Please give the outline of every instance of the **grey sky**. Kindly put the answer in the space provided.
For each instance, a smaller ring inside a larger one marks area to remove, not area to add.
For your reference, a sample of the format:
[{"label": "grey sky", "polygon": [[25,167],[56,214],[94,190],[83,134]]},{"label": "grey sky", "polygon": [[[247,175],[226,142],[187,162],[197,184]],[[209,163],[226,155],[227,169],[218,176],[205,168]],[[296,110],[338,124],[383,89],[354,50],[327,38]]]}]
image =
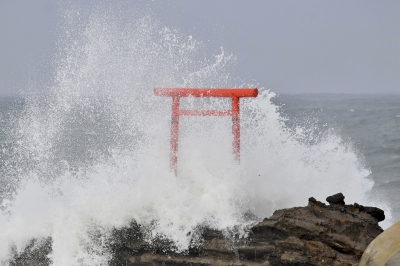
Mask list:
[{"label": "grey sky", "polygon": [[[209,44],[210,50],[218,52],[222,45],[226,51],[237,55],[238,63],[235,75],[257,81],[260,87],[265,87],[279,93],[296,92],[365,93],[400,92],[400,1],[395,0],[375,1],[345,1],[341,0],[329,1],[280,1],[250,0],[246,1],[184,0],[156,1],[124,1],[137,6],[149,5],[167,26],[179,28],[181,32]],[[13,0],[0,0],[0,94],[13,93],[25,88],[39,77],[43,79],[50,78],[51,74],[50,60],[54,53],[57,34],[58,12],[60,7],[67,7],[70,2],[93,6],[97,1]]]}]

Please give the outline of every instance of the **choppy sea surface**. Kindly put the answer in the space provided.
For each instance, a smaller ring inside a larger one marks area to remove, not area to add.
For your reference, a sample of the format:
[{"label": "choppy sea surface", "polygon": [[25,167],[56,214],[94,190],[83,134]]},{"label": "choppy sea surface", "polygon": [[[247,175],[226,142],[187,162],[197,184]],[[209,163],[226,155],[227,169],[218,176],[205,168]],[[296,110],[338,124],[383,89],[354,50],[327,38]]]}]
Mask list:
[{"label": "choppy sea surface", "polygon": [[373,94],[369,95],[335,94],[281,94],[274,98],[273,102],[279,106],[282,115],[288,119],[284,123],[292,128],[299,127],[314,132],[333,132],[341,137],[343,141],[354,148],[358,153],[364,164],[371,172],[368,178],[375,182],[369,196],[379,198],[389,203],[393,211],[392,215],[395,221],[400,220],[400,94]]}]

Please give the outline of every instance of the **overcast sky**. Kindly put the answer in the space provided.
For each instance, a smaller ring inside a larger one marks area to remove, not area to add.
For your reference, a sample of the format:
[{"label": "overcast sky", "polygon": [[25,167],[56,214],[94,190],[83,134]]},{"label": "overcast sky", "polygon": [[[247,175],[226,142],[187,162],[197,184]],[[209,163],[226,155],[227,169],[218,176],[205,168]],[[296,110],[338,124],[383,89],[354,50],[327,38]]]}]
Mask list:
[{"label": "overcast sky", "polygon": [[[234,75],[256,81],[261,86],[279,93],[302,93],[307,92],[330,93],[400,93],[400,0],[372,1],[350,1],[346,0],[324,1],[283,1],[249,0],[245,1],[187,0],[156,1],[127,1],[134,6],[149,5],[166,26],[177,28],[184,34],[189,35],[208,44],[211,50],[223,46],[225,51],[235,54],[239,61]],[[15,0],[0,0],[0,94],[15,93],[38,81],[36,77],[43,79],[49,78],[44,74],[49,73],[51,58],[54,54],[60,9],[65,8],[72,2],[90,6],[95,5],[97,1]]]}]

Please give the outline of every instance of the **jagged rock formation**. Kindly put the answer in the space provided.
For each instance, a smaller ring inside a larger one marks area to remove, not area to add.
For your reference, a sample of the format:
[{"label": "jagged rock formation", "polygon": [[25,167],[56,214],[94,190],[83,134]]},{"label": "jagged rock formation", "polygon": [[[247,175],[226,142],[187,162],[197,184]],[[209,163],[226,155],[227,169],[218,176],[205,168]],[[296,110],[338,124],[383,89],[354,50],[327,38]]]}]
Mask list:
[{"label": "jagged rock formation", "polygon": [[[165,239],[155,240],[150,244],[144,240],[144,232],[140,225],[133,223],[130,227],[119,230],[115,230],[109,244],[109,250],[115,255],[110,263],[111,266],[146,265],[178,265],[182,266],[225,265],[269,265],[273,266],[296,265],[325,265],[346,266],[357,265],[364,251],[373,239],[377,237],[383,230],[379,227],[378,222],[384,215],[382,210],[372,207],[364,207],[358,204],[350,205],[344,205],[344,195],[332,199],[329,206],[313,198],[309,199],[308,206],[291,208],[275,211],[273,215],[256,224],[251,228],[248,236],[244,238],[226,237],[223,232],[204,228],[202,232],[202,244],[190,248],[186,253],[176,253],[171,242]],[[47,265],[50,261],[43,261],[43,255],[33,257],[24,253],[25,258],[29,259],[28,264],[24,257],[16,256],[12,265]],[[34,261],[34,257],[42,259],[42,261]],[[51,251],[46,246],[46,252]]]},{"label": "jagged rock formation", "polygon": [[342,205],[343,199],[339,200],[339,204],[332,204],[328,206],[310,197],[308,206],[279,210],[274,213],[271,217],[253,226],[249,237],[233,242],[225,238],[221,232],[207,229],[203,233],[204,243],[195,250],[190,250],[187,255],[176,254],[161,245],[157,250],[147,248],[145,243],[138,239],[125,240],[126,245],[120,251],[115,250],[118,254],[112,264],[117,265],[234,265],[332,265],[341,266],[357,264],[369,243],[384,230],[379,227],[377,218],[364,211],[365,207],[358,205]]}]

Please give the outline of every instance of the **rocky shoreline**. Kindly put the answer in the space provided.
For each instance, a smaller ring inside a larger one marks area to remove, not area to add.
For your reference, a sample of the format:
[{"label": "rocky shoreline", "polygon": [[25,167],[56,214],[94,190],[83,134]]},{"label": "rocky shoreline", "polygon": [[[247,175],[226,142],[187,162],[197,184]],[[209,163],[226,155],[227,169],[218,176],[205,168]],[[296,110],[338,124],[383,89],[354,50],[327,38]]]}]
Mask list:
[{"label": "rocky shoreline", "polygon": [[[160,240],[150,244],[144,240],[140,225],[132,223],[131,227],[120,230],[115,230],[113,240],[109,245],[114,257],[110,262],[110,266],[149,265],[178,265],[182,266],[227,265],[292,265],[325,265],[346,266],[357,265],[365,249],[384,230],[377,224],[384,219],[383,211],[374,207],[365,207],[356,203],[351,205],[345,205],[343,195],[340,193],[327,198],[329,206],[311,197],[307,206],[276,210],[272,216],[252,226],[247,237],[243,238],[227,237],[221,231],[206,229],[202,231],[202,241],[200,245],[190,248],[186,254],[176,253],[168,240]],[[51,240],[48,240],[41,251],[26,250],[24,253],[16,255],[10,264],[14,266],[31,265],[48,265],[50,261],[45,257],[51,250]]]}]

